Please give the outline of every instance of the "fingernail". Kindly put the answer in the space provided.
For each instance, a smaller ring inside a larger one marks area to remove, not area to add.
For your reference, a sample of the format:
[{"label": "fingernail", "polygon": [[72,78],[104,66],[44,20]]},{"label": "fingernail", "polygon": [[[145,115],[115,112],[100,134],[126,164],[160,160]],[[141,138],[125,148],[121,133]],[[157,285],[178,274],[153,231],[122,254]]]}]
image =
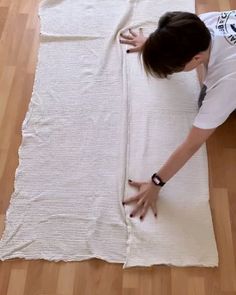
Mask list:
[{"label": "fingernail", "polygon": [[125,51],[128,53],[130,53],[130,50]]},{"label": "fingernail", "polygon": [[131,219],[133,216],[133,214],[130,214]]},{"label": "fingernail", "polygon": [[130,182],[132,182],[132,180],[130,179],[127,180]]}]

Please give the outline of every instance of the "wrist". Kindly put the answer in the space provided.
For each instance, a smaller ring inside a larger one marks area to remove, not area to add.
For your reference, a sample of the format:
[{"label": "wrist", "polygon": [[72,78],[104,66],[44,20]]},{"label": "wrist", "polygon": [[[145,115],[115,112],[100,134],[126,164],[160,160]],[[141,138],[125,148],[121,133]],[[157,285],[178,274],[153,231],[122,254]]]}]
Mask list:
[{"label": "wrist", "polygon": [[152,180],[150,180],[149,185],[150,183],[150,187],[154,190],[157,191],[157,192],[161,190],[162,187],[154,184]]}]

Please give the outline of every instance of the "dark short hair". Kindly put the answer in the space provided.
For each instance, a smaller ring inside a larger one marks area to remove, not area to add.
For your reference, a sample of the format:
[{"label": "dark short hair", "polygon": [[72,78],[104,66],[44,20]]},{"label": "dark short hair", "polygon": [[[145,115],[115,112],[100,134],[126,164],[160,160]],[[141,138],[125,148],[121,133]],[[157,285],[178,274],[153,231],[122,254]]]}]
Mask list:
[{"label": "dark short hair", "polygon": [[142,57],[144,68],[147,74],[150,74],[155,77],[162,78],[166,78],[167,76],[184,69],[185,65],[197,54],[208,49],[211,39],[210,32],[202,20],[195,14],[187,12],[177,11],[165,13],[159,20],[157,29],[149,36],[139,52],[139,57]]}]

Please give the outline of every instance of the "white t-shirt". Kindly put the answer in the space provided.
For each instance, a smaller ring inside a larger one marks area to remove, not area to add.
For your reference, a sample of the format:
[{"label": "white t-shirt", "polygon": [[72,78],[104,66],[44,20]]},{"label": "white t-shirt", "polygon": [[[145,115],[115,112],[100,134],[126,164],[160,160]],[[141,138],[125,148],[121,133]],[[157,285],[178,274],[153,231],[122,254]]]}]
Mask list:
[{"label": "white t-shirt", "polygon": [[236,11],[225,11],[223,12],[210,12],[199,15],[200,19],[204,22],[210,31],[212,36],[212,44],[206,77],[203,83],[206,87],[206,94],[198,113],[193,123],[193,125],[199,128],[206,129],[214,128],[222,124],[236,108]]}]

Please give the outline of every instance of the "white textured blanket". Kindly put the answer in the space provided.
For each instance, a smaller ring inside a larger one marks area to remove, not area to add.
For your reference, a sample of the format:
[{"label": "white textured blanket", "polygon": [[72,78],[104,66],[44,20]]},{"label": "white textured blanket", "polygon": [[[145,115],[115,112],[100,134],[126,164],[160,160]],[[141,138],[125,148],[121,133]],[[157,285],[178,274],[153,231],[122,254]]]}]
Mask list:
[{"label": "white textured blanket", "polygon": [[194,11],[194,0],[172,0],[115,0],[46,0],[41,3],[39,13],[41,20],[41,36],[37,69],[31,103],[22,127],[23,140],[19,150],[20,162],[16,172],[15,188],[7,214],[5,230],[0,245],[0,260],[14,258],[60,260],[71,261],[97,257],[108,261],[125,263],[125,267],[137,265],[168,264],[182,266],[190,265],[213,266],[219,265],[209,205],[207,160],[205,146],[174,176],[161,192],[157,220],[149,212],[143,223],[137,218],[129,219],[130,206],[123,207],[121,202],[124,196],[130,196],[136,192],[127,183],[127,178],[144,181],[160,168],[188,132],[197,110],[196,99],[199,91],[195,73],[174,75],[170,80],[147,79],[135,54],[126,55],[126,46],[119,44],[119,33],[130,27],[134,28],[143,27],[144,33],[148,34],[155,29],[160,15],[169,10],[183,10]]}]

